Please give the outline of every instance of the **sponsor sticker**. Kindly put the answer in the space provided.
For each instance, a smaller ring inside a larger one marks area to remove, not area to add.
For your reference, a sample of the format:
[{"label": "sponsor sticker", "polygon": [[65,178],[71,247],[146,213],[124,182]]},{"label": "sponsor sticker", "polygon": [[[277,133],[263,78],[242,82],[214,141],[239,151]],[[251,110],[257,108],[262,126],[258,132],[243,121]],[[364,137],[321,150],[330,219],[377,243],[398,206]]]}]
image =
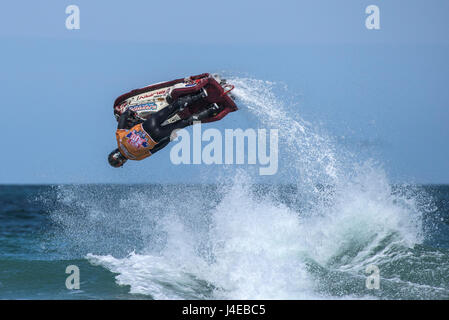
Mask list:
[{"label": "sponsor sticker", "polygon": [[145,148],[148,147],[148,142],[144,133],[140,131],[132,130],[131,132],[126,135],[126,136],[128,139],[128,143],[138,149],[141,147]]},{"label": "sponsor sticker", "polygon": [[115,107],[118,112],[123,113],[125,109],[128,104],[128,102],[126,101],[124,102],[123,102],[119,105]]},{"label": "sponsor sticker", "polygon": [[152,111],[157,110],[157,104],[154,102],[149,102],[147,103],[141,104],[133,106],[130,107],[131,110],[136,112],[141,111]]},{"label": "sponsor sticker", "polygon": [[155,91],[152,92],[143,94],[137,97],[137,100],[144,100],[150,98],[154,96],[160,95],[164,95],[164,94],[168,93],[169,89],[165,89],[161,90]]}]

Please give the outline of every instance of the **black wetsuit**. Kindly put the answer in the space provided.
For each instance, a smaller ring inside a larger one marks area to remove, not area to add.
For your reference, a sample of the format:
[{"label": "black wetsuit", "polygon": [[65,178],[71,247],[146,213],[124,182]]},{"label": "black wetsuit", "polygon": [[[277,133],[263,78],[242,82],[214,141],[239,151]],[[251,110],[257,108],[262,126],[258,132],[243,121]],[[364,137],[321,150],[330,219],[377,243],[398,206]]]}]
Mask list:
[{"label": "black wetsuit", "polygon": [[[190,105],[194,102],[206,97],[200,93],[196,95],[181,97],[161,110],[153,114],[146,120],[142,124],[143,129],[146,131],[157,144],[151,149],[151,153],[153,154],[166,146],[170,141],[170,136],[173,130],[185,128],[193,123],[193,121],[199,120],[199,121],[211,115],[211,111],[216,113],[217,109],[208,109],[195,116],[186,119],[182,119],[174,123],[163,126],[161,124],[169,118],[169,117],[182,108]],[[126,129],[130,128],[129,121],[130,112],[129,109],[121,115],[118,124],[118,129]]]}]

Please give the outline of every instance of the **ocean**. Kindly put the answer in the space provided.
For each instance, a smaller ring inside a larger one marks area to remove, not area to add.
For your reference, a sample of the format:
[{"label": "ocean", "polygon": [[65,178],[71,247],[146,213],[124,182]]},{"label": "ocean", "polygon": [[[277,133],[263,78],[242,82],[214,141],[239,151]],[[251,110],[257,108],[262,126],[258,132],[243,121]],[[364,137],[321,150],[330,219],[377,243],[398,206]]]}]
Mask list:
[{"label": "ocean", "polygon": [[[275,176],[259,180],[258,171],[246,166],[202,170],[204,176],[213,173],[217,178],[214,183],[166,184],[72,184],[37,186],[0,185],[0,299],[449,299],[449,185],[417,185],[412,183],[394,184],[376,158],[362,154],[362,150],[340,145],[319,126],[303,119],[282,86],[267,81],[235,77],[227,80],[236,86],[234,93],[238,100],[239,113],[248,117],[257,128],[275,128],[279,130],[279,169]],[[67,289],[66,282],[74,269],[79,270],[79,289]]]},{"label": "ocean", "polygon": [[[380,204],[371,203],[366,199],[359,204],[357,199],[329,215],[321,213],[311,215],[307,203],[301,202],[294,185],[236,185],[229,189],[223,185],[57,185],[51,186],[0,186],[0,299],[303,299],[449,299],[449,186],[425,186],[393,187]],[[401,197],[409,200],[418,193],[432,199],[432,207],[422,208],[418,220],[396,202]],[[80,290],[66,289],[66,267],[76,265],[80,271]],[[367,289],[366,282],[368,264],[379,267],[380,289]]]}]

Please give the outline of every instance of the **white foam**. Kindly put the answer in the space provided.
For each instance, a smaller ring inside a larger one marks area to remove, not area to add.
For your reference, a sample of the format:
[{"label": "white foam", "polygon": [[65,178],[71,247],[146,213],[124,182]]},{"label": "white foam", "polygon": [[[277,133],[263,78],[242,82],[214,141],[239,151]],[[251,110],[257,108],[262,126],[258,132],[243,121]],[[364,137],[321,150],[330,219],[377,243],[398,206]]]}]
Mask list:
[{"label": "white foam", "polygon": [[[329,270],[351,272],[359,275],[366,265],[385,259],[393,246],[411,247],[420,241],[420,216],[413,203],[392,194],[388,180],[381,168],[369,163],[345,163],[336,152],[331,140],[315,132],[312,125],[298,117],[294,118],[286,111],[288,107],[273,92],[273,83],[253,79],[235,78],[230,81],[236,85],[235,94],[240,100],[241,113],[247,110],[259,118],[261,122],[284,130],[279,134],[290,151],[282,156],[291,160],[285,170],[294,175],[298,188],[298,196],[306,199],[302,212],[286,206],[268,194],[264,197],[257,196],[249,189],[254,179],[243,172],[237,171],[233,182],[224,186],[226,196],[208,213],[210,218],[207,224],[198,224],[194,217],[202,214],[202,207],[191,207],[186,210],[184,205],[170,207],[156,224],[155,228],[166,235],[166,241],[161,249],[156,252],[151,249],[154,243],[147,243],[148,250],[119,259],[111,256],[87,255],[90,262],[101,265],[118,274],[117,283],[130,286],[130,292],[150,295],[157,299],[197,299],[208,298],[241,299],[300,299],[335,298],[319,289],[322,285],[311,272],[308,265],[311,262]],[[329,186],[329,190],[317,188],[320,183]],[[352,298],[349,293],[338,298]],[[155,232],[142,226],[144,232]],[[359,293],[358,298],[368,298]],[[192,203],[201,202],[191,198]]]}]

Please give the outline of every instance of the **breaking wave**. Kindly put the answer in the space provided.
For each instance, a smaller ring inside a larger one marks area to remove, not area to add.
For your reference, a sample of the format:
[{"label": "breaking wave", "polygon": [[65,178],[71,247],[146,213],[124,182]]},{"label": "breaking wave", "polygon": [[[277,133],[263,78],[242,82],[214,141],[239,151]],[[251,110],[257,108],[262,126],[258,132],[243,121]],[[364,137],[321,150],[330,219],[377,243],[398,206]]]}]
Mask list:
[{"label": "breaking wave", "polygon": [[[94,192],[73,186],[60,187],[60,201],[67,208],[54,213],[54,219],[61,227],[63,233],[91,264],[101,266],[116,274],[116,284],[129,286],[131,293],[142,294],[155,299],[260,299],[409,298],[449,298],[449,259],[447,254],[424,248],[423,213],[426,209],[426,196],[413,188],[393,187],[381,167],[372,161],[359,162],[348,152],[341,152],[335,143],[289,109],[293,107],[275,93],[278,89],[275,83],[247,78],[234,78],[229,81],[236,85],[235,94],[239,101],[240,112],[248,112],[264,126],[279,129],[280,151],[283,162],[279,174],[290,178],[286,185],[262,185],[245,170],[236,169],[231,178],[214,185],[188,185],[140,187],[132,186]],[[365,286],[366,268],[375,264],[380,270],[380,290],[368,290]],[[429,283],[429,271],[435,276]]]}]

